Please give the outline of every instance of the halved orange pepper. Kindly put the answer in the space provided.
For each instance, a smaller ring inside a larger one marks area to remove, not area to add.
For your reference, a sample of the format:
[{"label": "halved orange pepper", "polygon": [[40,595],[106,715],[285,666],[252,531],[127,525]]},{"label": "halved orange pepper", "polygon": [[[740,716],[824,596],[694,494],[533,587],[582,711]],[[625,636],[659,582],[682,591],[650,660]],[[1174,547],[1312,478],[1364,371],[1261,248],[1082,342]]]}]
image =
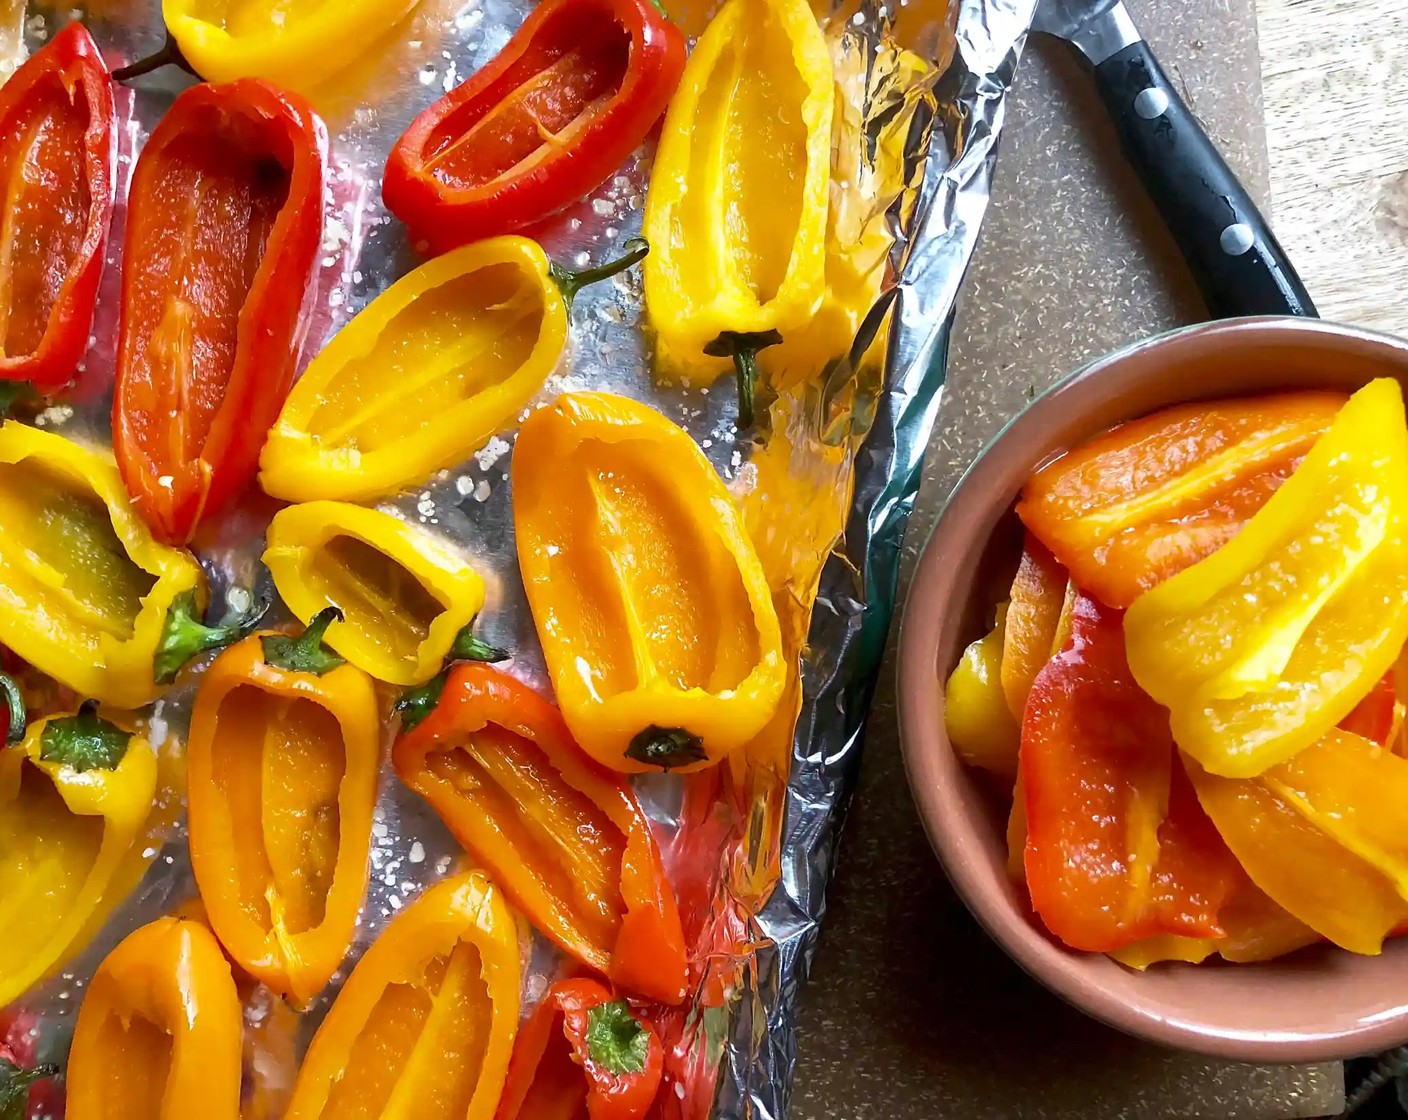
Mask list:
[{"label": "halved orange pepper", "polygon": [[208,1120],[240,1120],[242,1010],[230,967],[209,929],[197,922],[164,916],[130,934],[112,950],[95,972],[79,1010],[67,1070],[66,1116],[71,1120],[178,1120],[192,1116]]},{"label": "halved orange pepper", "polygon": [[324,611],[297,640],[274,632],[251,636],[222,652],[205,673],[193,707],[188,745],[188,823],[192,866],[212,927],[235,961],[273,990],[301,1004],[309,1002],[330,979],[350,947],[367,882],[371,827],[380,755],[380,713],[372,679],[320,645],[323,632],[336,614]]},{"label": "halved orange pepper", "polygon": [[491,1120],[502,1093],[519,1021],[521,975],[519,925],[500,891],[478,870],[436,883],[391,922],[357,964],[308,1047],[285,1120],[387,1120],[413,1116],[421,1120]]},{"label": "halved orange pepper", "polygon": [[1331,423],[1347,396],[1338,393],[1300,392],[1265,397],[1181,405],[1114,428],[1047,465],[1028,481],[1016,510],[1024,523],[1070,571],[1078,586],[1112,606],[1127,607],[1141,593],[1200,560],[1229,540],[1281,485]]},{"label": "halved orange pepper", "polygon": [[426,799],[471,856],[486,868],[532,924],[569,954],[607,976],[623,991],[677,1004],[685,994],[686,966],[683,934],[676,905],[649,823],[625,779],[594,762],[576,745],[559,711],[527,685],[483,663],[461,663],[452,668],[436,708],[394,745],[393,762],[402,781]]},{"label": "halved orange pepper", "polygon": [[1057,650],[1057,629],[1065,602],[1069,576],[1067,570],[1035,536],[1027,532],[1023,552],[1011,589],[1002,640],[1000,679],[1003,692],[1012,716],[1020,722],[1024,713],[1028,691],[1040,670]]},{"label": "halved orange pepper", "polygon": [[1217,911],[1238,877],[1236,866],[1174,762],[1174,749],[1167,714],[1135,684],[1125,658],[1121,613],[1082,593],[1073,604],[1071,644],[1045,666],[1032,686],[1023,723],[1020,764],[1027,823],[1025,874],[1034,909],[1051,931],[1072,948],[1108,952],[1163,932],[1210,938],[1222,935]]}]

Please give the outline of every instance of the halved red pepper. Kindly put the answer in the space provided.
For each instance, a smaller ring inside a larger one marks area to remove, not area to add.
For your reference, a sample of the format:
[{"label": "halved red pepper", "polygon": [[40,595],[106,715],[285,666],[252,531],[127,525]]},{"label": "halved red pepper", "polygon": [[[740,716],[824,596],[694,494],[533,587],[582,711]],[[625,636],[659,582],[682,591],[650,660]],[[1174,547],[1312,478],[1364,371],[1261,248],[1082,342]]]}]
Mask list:
[{"label": "halved red pepper", "polygon": [[578,1120],[584,1115],[591,1120],[638,1120],[646,1115],[658,1092],[663,1072],[663,1048],[657,1033],[601,983],[588,977],[554,982],[531,1018],[520,1028],[495,1120]]},{"label": "halved red pepper", "polygon": [[682,75],[686,53],[685,38],[652,0],[543,0],[493,61],[420,113],[393,148],[384,172],[383,197],[388,208],[437,253],[470,241],[522,229],[580,200],[607,180],[643,140],[664,111]]},{"label": "halved red pepper", "polygon": [[1073,603],[1070,644],[1038,673],[1028,698],[1022,732],[1020,765],[1027,824],[1025,873],[1034,909],[1053,933],[1073,948],[1104,953],[1163,932],[1196,937],[1219,937],[1218,908],[1241,877],[1234,859],[1201,808],[1186,776],[1176,763],[1167,713],[1135,684],[1125,657],[1121,613],[1082,592]]},{"label": "halved red pepper", "polygon": [[236,498],[252,480],[266,435],[291,387],[307,323],[311,282],[321,237],[326,128],[306,101],[260,80],[246,79],[223,85],[199,84],[182,93],[155,128],[135,168],[128,204],[118,360],[112,419],[114,447],[127,489],[156,536],[169,543],[186,543],[202,520]]},{"label": "halved red pepper", "polygon": [[114,201],[116,157],[115,109],[108,68],[84,25],[73,22],[19,68],[0,89],[0,347],[0,380],[29,383],[39,392],[49,394],[71,381],[87,349]]},{"label": "halved red pepper", "polygon": [[600,767],[574,742],[557,708],[521,681],[481,663],[459,663],[450,670],[436,708],[393,746],[393,762],[400,779],[428,802],[480,867],[486,868],[517,908],[546,936],[584,964],[610,977],[617,988],[668,1003],[678,1003],[685,995],[686,965],[683,934],[677,907],[650,825],[624,776]]}]

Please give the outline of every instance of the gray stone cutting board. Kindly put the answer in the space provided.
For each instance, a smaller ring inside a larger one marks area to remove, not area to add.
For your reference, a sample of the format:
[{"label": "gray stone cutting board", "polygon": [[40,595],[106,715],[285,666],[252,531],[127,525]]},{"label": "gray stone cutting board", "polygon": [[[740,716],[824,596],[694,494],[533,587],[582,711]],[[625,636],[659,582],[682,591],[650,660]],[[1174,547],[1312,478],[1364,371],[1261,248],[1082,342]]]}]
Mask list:
[{"label": "gray stone cutting board", "polygon": [[[893,649],[896,626],[871,717],[860,790],[847,828],[799,1028],[794,1120],[1158,1120],[1187,1117],[1249,1120],[1326,1115],[1342,1107],[1341,1066],[1252,1067],[1169,1052],[1125,1038],[1072,1010],[1025,976],[981,931],[948,886],[916,819],[899,755],[894,708]],[[1030,41],[997,171],[997,185],[962,305],[946,394],[905,552],[906,580],[945,494],[984,443],[1030,394],[1095,356],[1149,334],[1203,317],[1202,305],[1159,219],[1120,157],[1114,135],[1083,73],[1058,43]],[[1257,198],[1266,198],[1267,169],[1253,0],[1126,0],[1165,66]]]}]

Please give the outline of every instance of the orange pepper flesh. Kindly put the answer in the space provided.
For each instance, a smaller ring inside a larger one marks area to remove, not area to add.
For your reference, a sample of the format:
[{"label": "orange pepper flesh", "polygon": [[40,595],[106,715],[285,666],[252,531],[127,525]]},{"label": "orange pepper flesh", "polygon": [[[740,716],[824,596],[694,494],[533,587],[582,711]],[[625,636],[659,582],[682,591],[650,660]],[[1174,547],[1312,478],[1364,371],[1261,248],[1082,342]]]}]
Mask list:
[{"label": "orange pepper flesh", "polygon": [[73,1120],[165,1120],[176,1117],[200,1117],[204,1120],[237,1120],[240,1114],[241,1007],[229,966],[213,936],[201,923],[162,917],[130,934],[107,956],[94,975],[78,1014],[68,1065],[66,1115]]},{"label": "orange pepper flesh", "polygon": [[1398,694],[1395,670],[1391,669],[1377,683],[1365,698],[1338,725],[1340,729],[1372,741],[1382,746],[1390,744],[1397,717]]},{"label": "orange pepper flesh", "polygon": [[525,684],[482,663],[460,663],[451,670],[438,705],[419,725],[396,741],[392,761],[402,781],[427,800],[469,854],[485,867],[535,926],[568,953],[612,979],[623,990],[676,1004],[685,994],[684,940],[677,909],[649,824],[624,778],[596,764],[575,744],[558,710]]},{"label": "orange pepper flesh", "polygon": [[1016,509],[1021,519],[1069,570],[1078,585],[1111,606],[1127,607],[1138,595],[1210,554],[1230,539],[1281,485],[1328,426],[1348,397],[1338,393],[1303,392],[1258,398],[1178,406],[1114,428],[1044,467],[1028,481]]},{"label": "orange pepper flesh", "polygon": [[1083,594],[1074,603],[1070,646],[1051,660],[1034,682],[1023,722],[1020,766],[1026,812],[1025,875],[1034,908],[1051,931],[1073,948],[1107,952],[1162,932],[1210,938],[1221,934],[1217,911],[1235,879],[1235,865],[1172,763],[1174,751],[1166,713],[1134,684],[1124,654],[1121,613]]},{"label": "orange pepper flesh", "polygon": [[519,1020],[521,969],[518,923],[499,890],[477,870],[444,880],[429,888],[394,919],[358,962],[308,1048],[285,1120],[379,1120],[384,1117],[414,1116],[419,1120],[491,1120],[501,1095]]},{"label": "orange pepper flesh", "polygon": [[367,882],[371,826],[380,753],[380,714],[371,678],[347,663],[321,676],[281,669],[265,661],[258,634],[227,649],[207,669],[193,708],[188,747],[189,832],[192,865],[213,929],[239,965],[278,993],[305,1004],[327,983],[350,947]]},{"label": "orange pepper flesh", "polygon": [[1008,705],[1015,719],[1022,720],[1029,690],[1037,675],[1053,654],[1057,630],[1069,577],[1066,570],[1044,545],[1029,532],[1025,536],[1023,552],[1012,586],[1005,622],[1000,673],[1001,684]]}]

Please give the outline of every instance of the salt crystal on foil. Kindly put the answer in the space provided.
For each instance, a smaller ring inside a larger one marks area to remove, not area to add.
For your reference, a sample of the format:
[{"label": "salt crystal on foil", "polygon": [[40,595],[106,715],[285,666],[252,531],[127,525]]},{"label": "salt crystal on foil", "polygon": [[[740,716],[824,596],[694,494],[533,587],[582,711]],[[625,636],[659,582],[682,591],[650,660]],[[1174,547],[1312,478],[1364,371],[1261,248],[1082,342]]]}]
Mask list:
[{"label": "salt crystal on foil", "polygon": [[425,851],[421,842],[415,841],[411,846],[408,857],[410,863],[414,864],[418,864],[422,863],[425,857]]},{"label": "salt crystal on foil", "polygon": [[491,491],[489,483],[485,480],[480,480],[475,489],[473,495],[475,500],[482,503],[489,498]]}]

